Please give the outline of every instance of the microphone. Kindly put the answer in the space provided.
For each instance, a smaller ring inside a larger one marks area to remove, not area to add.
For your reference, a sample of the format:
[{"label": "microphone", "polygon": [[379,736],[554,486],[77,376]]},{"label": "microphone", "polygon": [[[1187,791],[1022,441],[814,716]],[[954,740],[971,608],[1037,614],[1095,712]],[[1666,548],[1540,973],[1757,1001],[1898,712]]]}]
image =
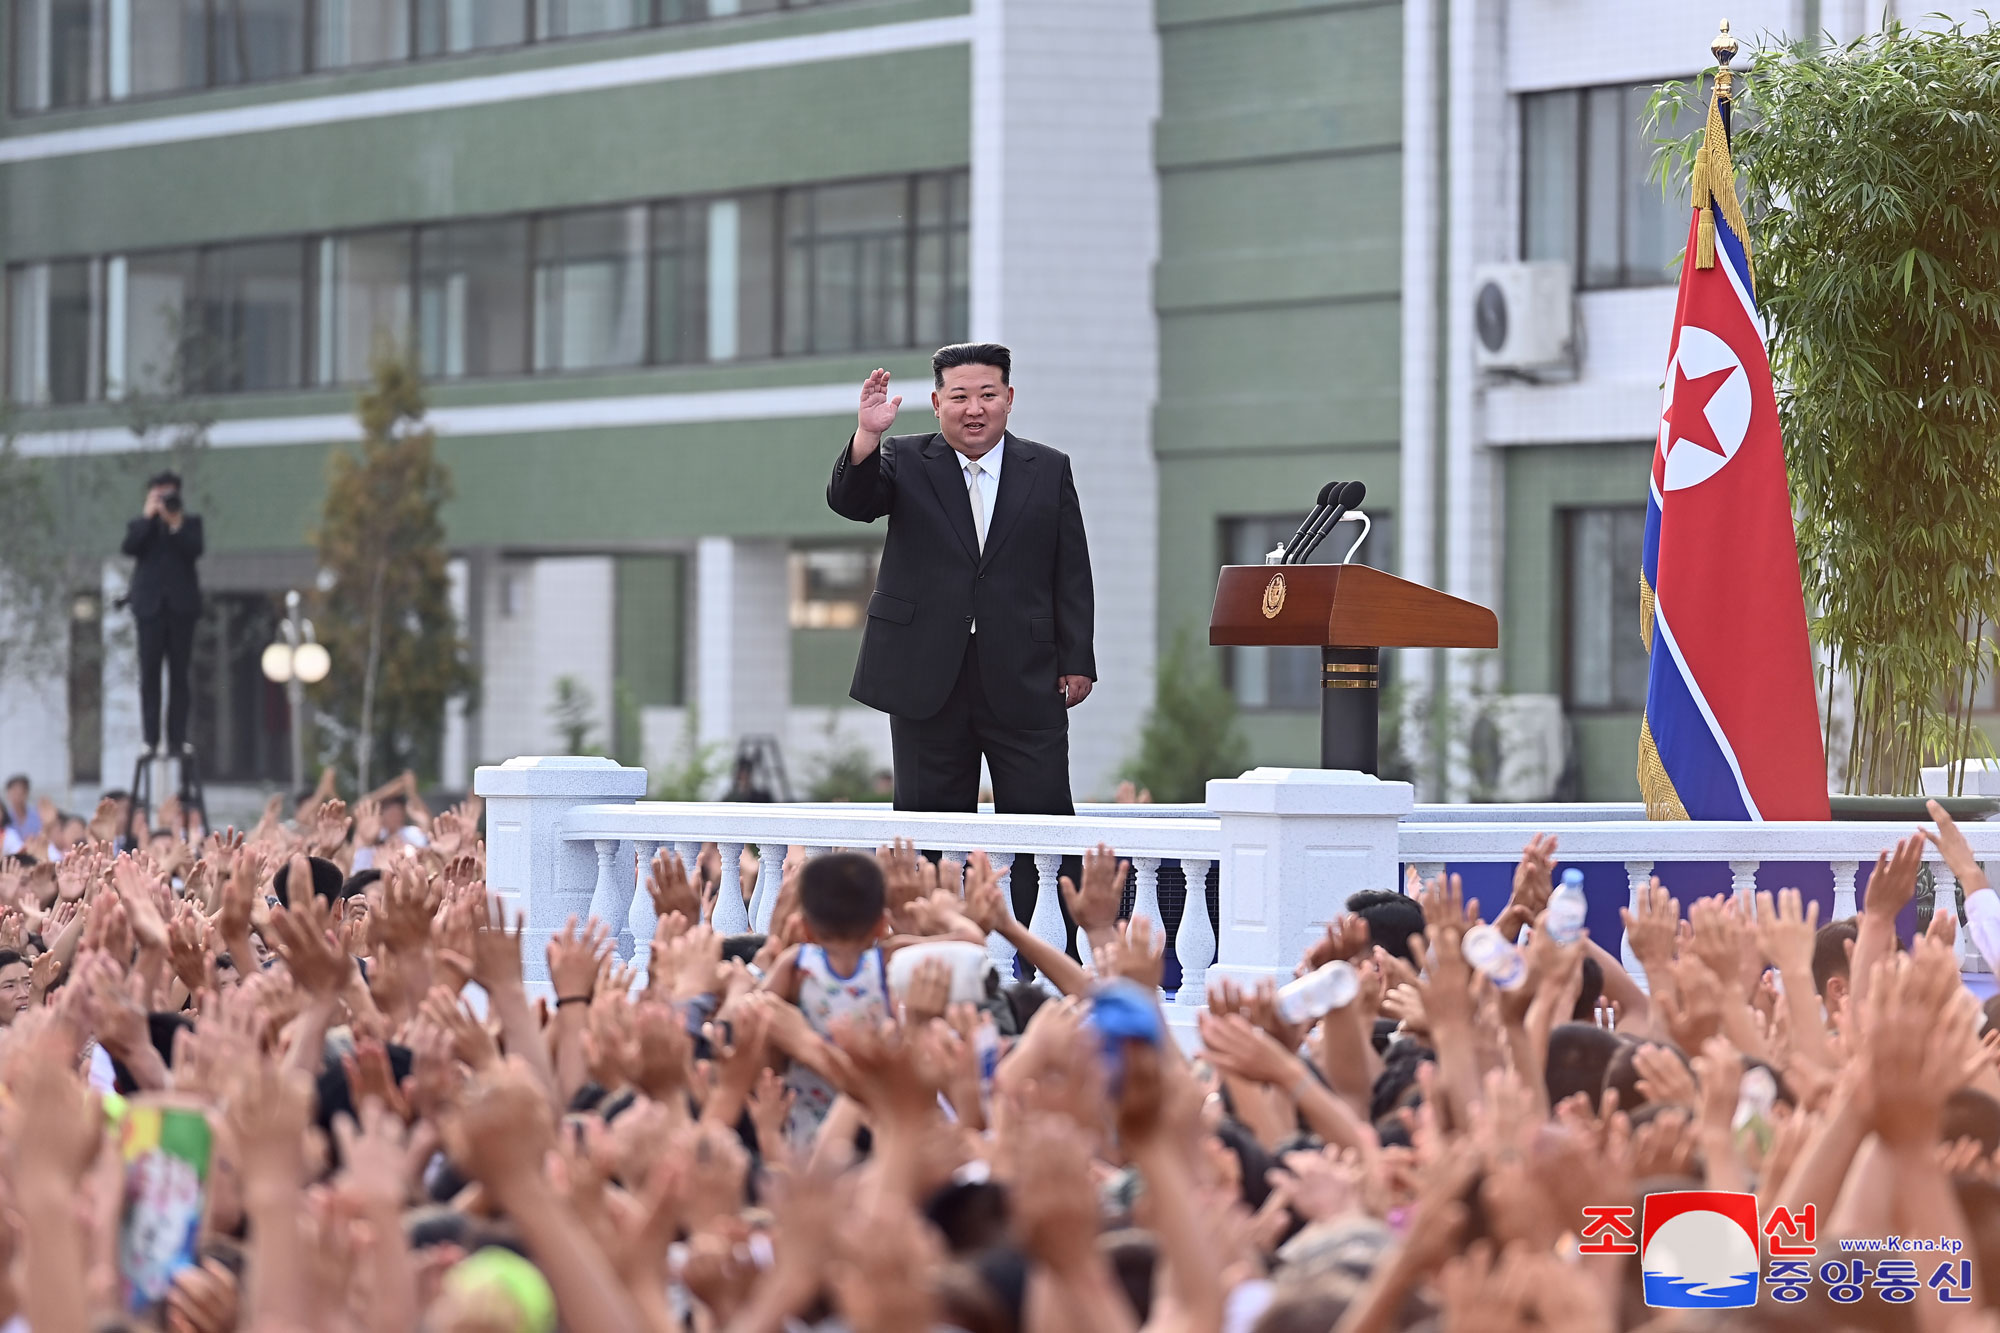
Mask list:
[{"label": "microphone", "polygon": [[1306,539],[1314,524],[1327,512],[1333,495],[1345,485],[1339,482],[1328,482],[1318,492],[1315,506],[1301,523],[1296,531],[1283,547],[1284,559],[1279,563],[1293,563],[1294,553]]},{"label": "microphone", "polygon": [[1359,506],[1365,495],[1365,485],[1358,481],[1346,483],[1335,502],[1321,521],[1308,535],[1306,543],[1294,563],[1304,563],[1346,512]]}]

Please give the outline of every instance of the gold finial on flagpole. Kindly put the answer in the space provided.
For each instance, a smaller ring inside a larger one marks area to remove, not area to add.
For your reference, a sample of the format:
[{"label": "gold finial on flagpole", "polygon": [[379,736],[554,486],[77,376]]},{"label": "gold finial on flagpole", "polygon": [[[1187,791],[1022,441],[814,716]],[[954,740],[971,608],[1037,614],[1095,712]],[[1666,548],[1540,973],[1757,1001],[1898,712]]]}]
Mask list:
[{"label": "gold finial on flagpole", "polygon": [[1720,21],[1718,33],[1711,43],[1710,51],[1717,64],[1716,84],[1719,92],[1726,97],[1730,94],[1733,78],[1732,63],[1739,49],[1737,41],[1731,33],[1729,21],[1725,18]]}]

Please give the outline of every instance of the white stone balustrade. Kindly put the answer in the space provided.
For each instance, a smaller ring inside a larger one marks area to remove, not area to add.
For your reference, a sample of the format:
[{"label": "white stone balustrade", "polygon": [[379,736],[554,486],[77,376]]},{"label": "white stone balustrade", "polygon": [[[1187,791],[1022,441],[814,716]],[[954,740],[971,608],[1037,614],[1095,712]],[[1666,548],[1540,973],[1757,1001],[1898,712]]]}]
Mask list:
[{"label": "white stone balustrade", "polygon": [[[724,878],[713,925],[725,935],[769,927],[787,847],[874,849],[898,834],[960,862],[971,850],[986,850],[1009,891],[1015,871],[1036,876],[1030,930],[1057,947],[1064,943],[1057,878],[1061,860],[1105,842],[1132,863],[1132,914],[1167,930],[1158,895],[1161,866],[1178,863],[1186,877],[1187,897],[1171,943],[1182,977],[1169,1017],[1185,1028],[1215,975],[1242,982],[1288,977],[1298,957],[1352,891],[1400,888],[1400,869],[1512,863],[1534,833],[1555,833],[1563,863],[1622,865],[1631,900],[1661,862],[1728,865],[1734,893],[1750,892],[1766,862],[1820,862],[1832,866],[1836,916],[1853,912],[1859,869],[1912,828],[1906,823],[1778,823],[1650,822],[1632,805],[1412,806],[1410,787],[1346,771],[1261,769],[1210,784],[1204,806],[1083,805],[1075,817],[901,812],[875,805],[643,802],[647,774],[600,758],[521,758],[479,770],[474,789],[487,800],[489,885],[528,915],[526,972],[531,984],[546,984],[545,941],[571,915],[617,923],[619,952],[644,968],[655,919],[644,881],[652,852],[669,848],[691,872],[701,843],[718,843]],[[2000,859],[2000,822],[1962,826],[1980,859]],[[1957,886],[1928,848],[1940,909],[1957,910]],[[760,857],[755,883],[739,884],[739,857],[746,846]],[[1220,866],[1217,912],[1211,917],[1204,886],[1209,866]],[[989,947],[996,963],[1011,971],[1014,952],[995,935]],[[1984,970],[1975,950],[1961,949],[1967,971]]]}]

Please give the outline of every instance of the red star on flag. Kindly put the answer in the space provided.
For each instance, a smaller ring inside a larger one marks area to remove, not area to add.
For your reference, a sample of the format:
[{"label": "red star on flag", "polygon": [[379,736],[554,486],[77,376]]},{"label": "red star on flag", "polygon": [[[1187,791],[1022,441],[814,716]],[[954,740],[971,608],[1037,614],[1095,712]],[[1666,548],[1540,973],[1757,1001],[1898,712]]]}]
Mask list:
[{"label": "red star on flag", "polygon": [[1728,453],[1719,441],[1707,416],[1707,405],[1737,369],[1733,365],[1690,379],[1676,362],[1675,385],[1669,419],[1670,425],[1669,454],[1675,444],[1685,441],[1724,458]]}]

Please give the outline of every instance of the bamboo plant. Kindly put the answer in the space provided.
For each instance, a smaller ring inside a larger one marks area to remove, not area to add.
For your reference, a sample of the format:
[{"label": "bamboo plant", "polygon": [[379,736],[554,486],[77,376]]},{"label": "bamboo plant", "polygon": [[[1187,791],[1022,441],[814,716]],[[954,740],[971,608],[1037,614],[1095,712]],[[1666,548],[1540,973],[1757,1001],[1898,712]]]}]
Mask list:
[{"label": "bamboo plant", "polygon": [[[1739,86],[1732,147],[1750,218],[1757,297],[1768,331],[1795,511],[1803,583],[1825,683],[1844,673],[1855,701],[1845,772],[1850,793],[1917,794],[1924,764],[1950,764],[1956,792],[1964,759],[1993,751],[1975,716],[1989,706],[1994,627],[2000,624],[2000,29],[1918,31],[1895,25],[1842,47],[1767,47]],[[1704,104],[1705,84],[1666,84],[1653,99],[1655,125]],[[1699,135],[1661,144],[1660,175],[1678,180],[1699,143]]]}]

